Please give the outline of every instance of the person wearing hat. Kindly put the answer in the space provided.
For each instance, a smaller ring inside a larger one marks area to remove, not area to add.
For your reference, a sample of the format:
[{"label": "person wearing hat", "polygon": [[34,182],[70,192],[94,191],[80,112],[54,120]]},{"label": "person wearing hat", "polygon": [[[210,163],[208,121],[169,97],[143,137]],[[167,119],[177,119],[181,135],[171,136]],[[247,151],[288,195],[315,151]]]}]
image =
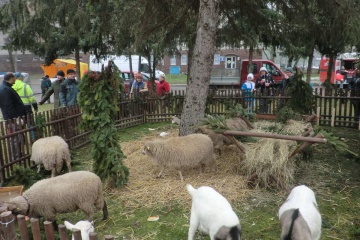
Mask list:
[{"label": "person wearing hat", "polygon": [[[274,81],[271,75],[272,74],[269,74],[266,68],[267,67],[261,67],[260,70],[260,74],[256,81],[255,89],[260,89],[260,92],[262,96],[271,96],[272,94],[272,88],[274,85]],[[269,111],[269,106],[268,99],[262,98],[260,98],[260,113],[268,113]]]},{"label": "person wearing hat", "polygon": [[17,93],[20,97],[25,107],[26,114],[32,114],[32,107],[33,107],[35,112],[39,111],[38,110],[38,108],[37,103],[30,85],[27,84],[23,82],[23,76],[20,72],[16,72],[15,74],[15,78],[16,78],[15,82],[12,86],[12,87]]},{"label": "person wearing hat", "polygon": [[57,73],[57,79],[53,82],[48,90],[42,98],[40,102],[39,101],[39,105],[41,105],[50,98],[51,95],[54,94],[54,108],[59,108],[60,106],[60,100],[59,95],[60,89],[60,85],[64,79],[65,75],[63,71],[61,70],[60,69]]},{"label": "person wearing hat", "polygon": [[[51,81],[49,77],[49,75],[45,75],[42,79],[41,82],[41,86],[42,96],[43,98],[45,94],[50,87],[51,85]],[[48,99],[48,103],[51,103],[50,100],[51,99]]]},{"label": "person wearing hat", "polygon": [[60,86],[60,90],[59,94],[61,106],[64,107],[73,106],[77,104],[77,95],[79,90],[78,85],[79,82],[75,79],[76,75],[76,73],[74,69],[68,69],[67,72],[67,78],[62,82]]},{"label": "person wearing hat", "polygon": [[251,73],[250,72],[247,76],[247,78],[246,82],[243,83],[242,88],[241,88],[244,93],[245,99],[245,103],[248,110],[251,114],[253,112],[254,100],[254,98],[250,98],[253,96],[253,92],[255,88],[255,83],[253,82],[254,78],[254,75]]},{"label": "person wearing hat", "polygon": [[282,83],[281,83],[279,88],[280,92],[280,94],[284,96],[285,94],[286,89],[290,86],[294,76],[293,73],[293,69],[291,67],[287,67],[285,71],[285,75],[283,79],[282,78]]}]

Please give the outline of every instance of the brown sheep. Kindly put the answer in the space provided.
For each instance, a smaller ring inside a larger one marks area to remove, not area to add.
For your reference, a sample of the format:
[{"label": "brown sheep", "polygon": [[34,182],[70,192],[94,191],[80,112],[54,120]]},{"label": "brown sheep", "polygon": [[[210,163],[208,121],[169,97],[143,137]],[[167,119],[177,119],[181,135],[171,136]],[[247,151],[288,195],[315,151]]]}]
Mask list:
[{"label": "brown sheep", "polygon": [[224,146],[226,145],[226,146],[234,144],[229,138],[222,134],[216,133],[212,130],[207,128],[204,126],[199,126],[201,127],[197,127],[195,130],[196,133],[201,133],[209,136],[213,143],[214,151],[221,155],[221,151]]}]

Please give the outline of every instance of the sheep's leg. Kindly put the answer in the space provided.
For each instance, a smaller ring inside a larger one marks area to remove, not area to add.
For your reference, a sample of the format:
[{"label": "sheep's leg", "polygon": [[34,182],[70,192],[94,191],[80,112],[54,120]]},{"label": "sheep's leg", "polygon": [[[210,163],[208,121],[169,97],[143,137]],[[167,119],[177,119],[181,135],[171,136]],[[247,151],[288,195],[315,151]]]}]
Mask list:
[{"label": "sheep's leg", "polygon": [[37,174],[38,173],[39,173],[41,168],[41,164],[38,164],[37,168],[38,168]]},{"label": "sheep's leg", "polygon": [[182,174],[180,170],[178,170],[180,177],[182,182],[184,182],[184,180]]},{"label": "sheep's leg", "polygon": [[69,171],[70,173],[71,171],[71,162],[68,160],[65,161],[65,162]]},{"label": "sheep's leg", "polygon": [[53,168],[51,171],[51,177],[55,177],[56,175],[56,168]]},{"label": "sheep's leg", "polygon": [[164,171],[164,167],[162,167],[160,172],[157,176],[157,178],[163,177],[162,176],[162,175]]},{"label": "sheep's leg", "polygon": [[196,214],[191,214],[190,219],[190,225],[188,235],[188,240],[193,240],[194,237],[197,229],[198,229],[199,223],[199,221],[197,217],[193,215],[195,215]]},{"label": "sheep's leg", "polygon": [[93,205],[89,205],[88,203],[83,203],[85,204],[79,205],[79,209],[80,209],[88,216],[87,220],[91,222],[93,219],[94,212],[93,207]]}]

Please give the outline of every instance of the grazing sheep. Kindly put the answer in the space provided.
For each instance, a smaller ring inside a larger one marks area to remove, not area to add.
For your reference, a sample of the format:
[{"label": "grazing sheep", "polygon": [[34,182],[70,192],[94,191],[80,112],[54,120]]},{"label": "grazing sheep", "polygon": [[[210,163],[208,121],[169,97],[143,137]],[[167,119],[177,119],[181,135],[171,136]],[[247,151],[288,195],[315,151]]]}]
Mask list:
[{"label": "grazing sheep", "polygon": [[[80,221],[78,222],[74,225],[67,221],[64,221],[64,225],[65,225],[67,229],[73,231],[73,229],[78,229],[82,232],[81,233],[82,240],[89,240],[89,235],[90,233],[95,231],[93,224],[93,222],[90,222],[86,220],[87,221]],[[74,235],[72,235],[72,240],[74,240]]]},{"label": "grazing sheep", "polygon": [[229,202],[219,193],[212,188],[207,186],[203,186],[195,190],[189,183],[186,186],[188,193],[192,196],[192,201],[190,221],[190,226],[188,234],[188,240],[193,240],[197,229],[209,235],[211,240],[241,240],[241,227],[239,219],[233,210]]},{"label": "grazing sheep", "polygon": [[36,218],[43,217],[49,221],[54,221],[56,218],[56,213],[69,213],[80,209],[86,213],[90,222],[93,219],[94,211],[93,207],[103,210],[103,220],[107,219],[108,215],[106,203],[103,196],[102,183],[99,177],[92,172],[82,171],[78,171],[39,181],[34,184],[20,196],[14,198],[3,204],[11,211],[15,214],[29,215],[29,217]]},{"label": "grazing sheep", "polygon": [[38,173],[40,170],[41,164],[43,164],[46,170],[51,170],[51,177],[54,177],[61,172],[62,167],[64,162],[65,162],[68,168],[69,172],[71,172],[71,160],[68,145],[61,137],[57,136],[53,136],[51,137],[41,138],[35,141],[32,146],[32,151],[31,160],[35,162],[36,165],[38,165]]},{"label": "grazing sheep", "polygon": [[172,116],[172,122],[170,123],[174,124],[175,123],[179,125],[181,120],[182,119],[180,119],[176,116]]},{"label": "grazing sheep", "polygon": [[321,226],[322,222],[320,213],[319,212],[314,192],[309,188],[303,185],[293,188],[286,201],[283,203],[279,210],[279,217],[282,229],[281,236],[282,240],[288,239],[295,240],[315,240],[320,239],[321,233]]},{"label": "grazing sheep", "polygon": [[233,143],[230,139],[222,134],[216,133],[214,131],[203,126],[200,126],[195,129],[195,133],[201,133],[209,136],[213,143],[215,153],[216,151],[220,156],[221,154],[221,149],[226,145],[232,145]]},{"label": "grazing sheep", "polygon": [[182,168],[199,167],[201,172],[201,165],[214,164],[213,144],[211,140],[208,136],[201,134],[191,134],[186,136],[180,137],[173,137],[163,140],[155,140],[145,143],[142,153],[147,155],[153,159],[161,168],[161,170],[157,177],[161,177],[165,168],[167,167],[176,169],[179,173],[182,182],[183,178],[181,171]]}]

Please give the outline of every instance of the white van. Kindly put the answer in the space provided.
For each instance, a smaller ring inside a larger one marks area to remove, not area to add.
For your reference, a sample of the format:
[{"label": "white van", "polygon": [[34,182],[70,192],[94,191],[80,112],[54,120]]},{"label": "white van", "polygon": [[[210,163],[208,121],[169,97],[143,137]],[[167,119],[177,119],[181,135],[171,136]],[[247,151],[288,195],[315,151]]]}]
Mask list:
[{"label": "white van", "polygon": [[[89,64],[89,70],[92,71],[101,71],[102,65],[107,66],[109,60],[113,60],[113,61],[120,71],[125,72],[129,72],[130,70],[130,61],[128,56],[124,55],[117,56],[115,55],[108,55],[107,57],[99,59],[99,61],[98,62],[95,56],[96,55],[90,55]],[[141,72],[141,73],[146,75],[146,76],[150,77],[150,70],[149,63],[147,59],[143,57],[141,57],[141,61],[139,66],[139,56],[137,55],[133,55],[131,56],[132,64],[132,68],[133,72]],[[158,70],[155,70],[155,78],[158,78],[160,74],[163,74],[163,72]]]}]

